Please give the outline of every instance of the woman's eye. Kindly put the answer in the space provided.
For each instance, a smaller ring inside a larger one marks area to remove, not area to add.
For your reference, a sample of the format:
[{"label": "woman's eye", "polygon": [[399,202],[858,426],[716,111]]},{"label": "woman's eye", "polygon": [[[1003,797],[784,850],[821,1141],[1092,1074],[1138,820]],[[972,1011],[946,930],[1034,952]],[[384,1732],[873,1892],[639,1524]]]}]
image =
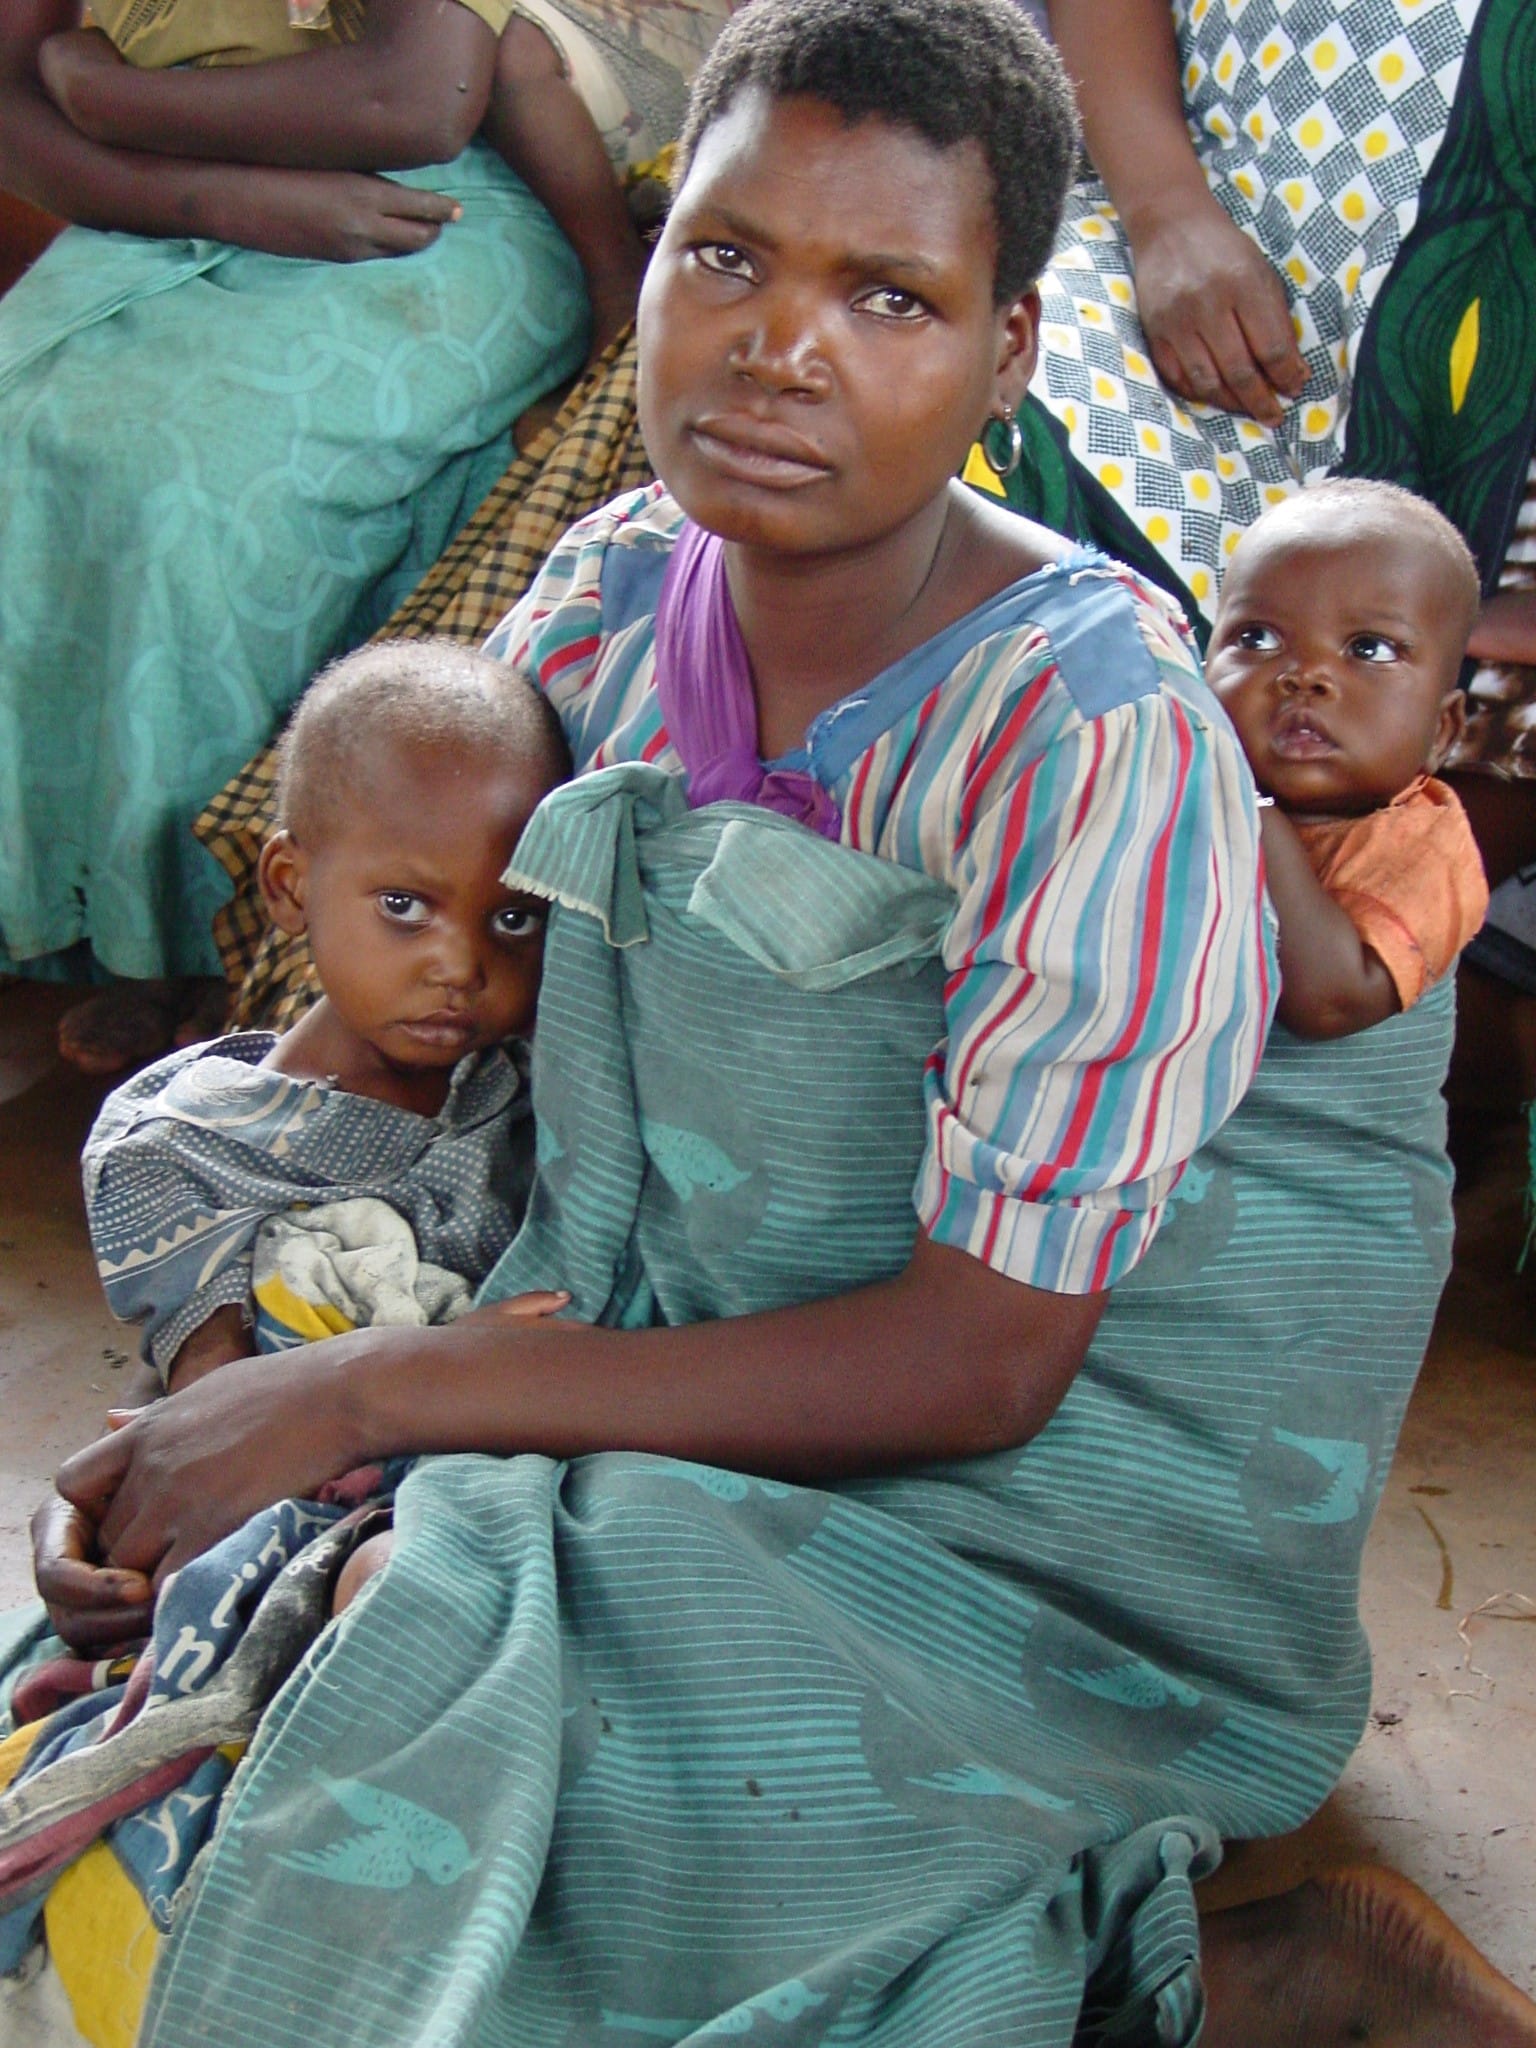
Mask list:
[{"label": "woman's eye", "polygon": [[1262,623],[1251,623],[1241,628],[1236,636],[1236,642],[1244,650],[1257,653],[1272,653],[1278,650],[1280,643],[1278,635],[1272,627]]},{"label": "woman's eye", "polygon": [[430,915],[428,907],[420,897],[411,892],[396,890],[387,890],[378,893],[377,901],[384,916],[393,923],[412,927],[424,924]]},{"label": "woman's eye", "polygon": [[497,938],[503,940],[521,940],[535,935],[543,929],[545,918],[543,911],[513,905],[498,912],[492,918],[492,929]]},{"label": "woman's eye", "polygon": [[1348,645],[1348,653],[1354,658],[1368,663],[1379,664],[1390,663],[1400,658],[1401,651],[1397,644],[1385,636],[1373,633],[1365,633],[1354,636]]},{"label": "woman's eye", "polygon": [[910,291],[897,287],[881,286],[863,295],[858,302],[860,309],[870,312],[881,318],[896,321],[910,321],[922,317],[928,310],[923,301]]},{"label": "woman's eye", "polygon": [[700,267],[716,275],[732,278],[749,278],[753,275],[751,260],[743,250],[734,245],[719,243],[704,243],[694,246],[693,257]]}]

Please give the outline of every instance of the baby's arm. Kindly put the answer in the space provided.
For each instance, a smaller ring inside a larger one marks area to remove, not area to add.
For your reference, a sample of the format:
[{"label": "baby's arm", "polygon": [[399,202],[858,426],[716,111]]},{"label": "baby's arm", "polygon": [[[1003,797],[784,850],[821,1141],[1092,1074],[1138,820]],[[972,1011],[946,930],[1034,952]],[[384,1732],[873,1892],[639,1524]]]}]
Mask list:
[{"label": "baby's arm", "polygon": [[70,123],[43,86],[40,64],[44,45],[78,27],[81,0],[10,0],[0,12],[0,187],[79,225],[160,237],[203,237],[290,256],[342,261],[409,252],[428,245],[457,211],[451,198],[384,179],[331,172],[253,168],[247,163],[207,161],[167,153],[164,136],[143,151],[102,146]]},{"label": "baby's arm", "polygon": [[1340,1037],[1362,1031],[1397,1013],[1402,1008],[1395,983],[1379,955],[1363,939],[1346,913],[1323,889],[1293,826],[1276,805],[1263,810],[1261,828],[1269,891],[1278,917],[1281,984],[1278,1011],[1280,1023],[1299,1037],[1317,1039]]},{"label": "baby's arm", "polygon": [[120,61],[104,37],[87,31],[51,39],[40,54],[40,74],[53,101],[75,128],[98,143],[181,156],[308,170],[385,171],[451,161],[478,129],[489,103],[498,45],[489,24],[456,0],[429,7],[416,0],[369,0],[360,40],[347,45],[321,45],[299,56],[249,65],[139,70]]}]

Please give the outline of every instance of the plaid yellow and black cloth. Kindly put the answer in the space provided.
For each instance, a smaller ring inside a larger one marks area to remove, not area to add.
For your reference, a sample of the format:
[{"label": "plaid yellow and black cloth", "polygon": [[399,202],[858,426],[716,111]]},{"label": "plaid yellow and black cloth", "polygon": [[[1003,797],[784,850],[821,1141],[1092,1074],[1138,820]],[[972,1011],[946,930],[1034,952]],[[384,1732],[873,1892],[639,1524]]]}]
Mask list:
[{"label": "plaid yellow and black cloth", "polygon": [[[574,387],[554,419],[516,459],[411,595],[381,628],[376,639],[444,637],[478,643],[526,590],[554,545],[573,521],[613,497],[652,479],[636,418],[636,353],[632,332],[619,337]],[[218,793],[193,824],[193,831],[231,876],[235,895],[215,918],[214,934],[234,996],[229,1028],[286,1030],[319,995],[306,940],[276,931],[267,921],[256,887],[256,862],[275,819],[276,742],[272,743]]]}]

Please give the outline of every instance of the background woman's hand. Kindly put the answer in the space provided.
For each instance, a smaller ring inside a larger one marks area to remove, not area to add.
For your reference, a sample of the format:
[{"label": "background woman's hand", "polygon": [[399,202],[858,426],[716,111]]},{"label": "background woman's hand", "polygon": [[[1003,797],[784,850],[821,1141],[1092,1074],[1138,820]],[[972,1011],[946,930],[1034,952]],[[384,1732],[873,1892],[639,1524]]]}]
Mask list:
[{"label": "background woman's hand", "polygon": [[57,1492],[46,1497],[33,1515],[31,1529],[36,1586],[56,1632],[78,1655],[103,1656],[149,1634],[153,1609],[153,1593],[148,1579],[142,1573],[103,1565],[97,1559],[96,1529],[87,1515]]},{"label": "background woman's hand", "polygon": [[225,179],[238,181],[230,193],[230,215],[220,223],[220,238],[275,255],[340,262],[354,262],[412,254],[428,247],[463,210],[449,195],[410,186],[372,173],[243,167],[219,167]]},{"label": "background woman's hand", "polygon": [[1267,426],[1280,424],[1284,401],[1299,396],[1310,373],[1297,344],[1283,283],[1260,250],[1207,191],[1203,204],[1186,199],[1126,225],[1131,245],[1139,314],[1154,362],[1163,381],[1181,397],[1249,415]]}]

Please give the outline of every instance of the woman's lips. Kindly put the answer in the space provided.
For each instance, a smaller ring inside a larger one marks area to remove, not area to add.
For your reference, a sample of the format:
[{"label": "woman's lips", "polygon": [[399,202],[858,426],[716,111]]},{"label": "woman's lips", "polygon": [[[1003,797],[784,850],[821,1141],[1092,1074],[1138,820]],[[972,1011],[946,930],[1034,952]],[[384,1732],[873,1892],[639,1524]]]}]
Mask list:
[{"label": "woman's lips", "polygon": [[696,452],[718,473],[741,481],[779,489],[792,489],[827,479],[832,470],[813,443],[790,431],[759,422],[711,418],[693,424],[689,435]]}]

